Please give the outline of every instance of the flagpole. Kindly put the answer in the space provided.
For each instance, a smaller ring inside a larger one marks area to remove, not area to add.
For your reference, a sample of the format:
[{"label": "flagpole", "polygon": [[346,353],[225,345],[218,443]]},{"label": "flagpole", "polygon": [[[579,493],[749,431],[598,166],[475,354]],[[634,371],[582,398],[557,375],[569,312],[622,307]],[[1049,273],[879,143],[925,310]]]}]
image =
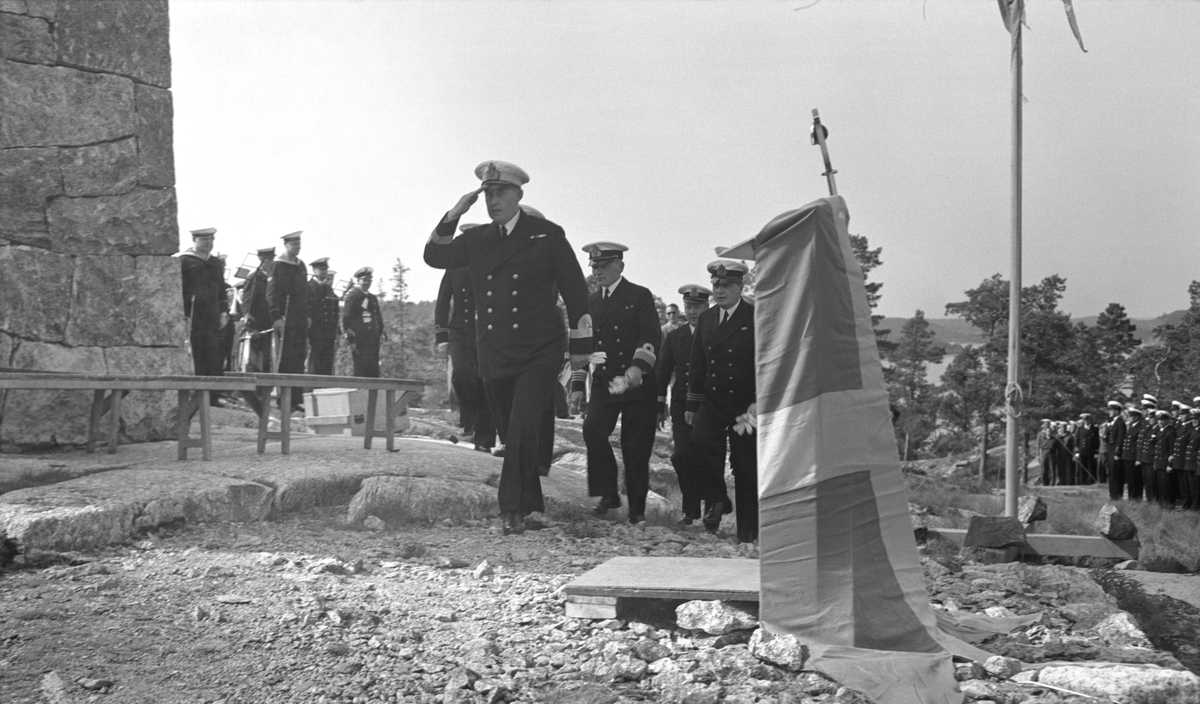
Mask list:
[{"label": "flagpole", "polygon": [[1019,382],[1020,374],[1021,279],[1022,199],[1022,29],[1021,25],[1022,13],[1018,13],[1012,32],[1012,195],[1012,228],[1008,352],[1007,382],[1005,395],[1006,429],[1005,516],[1016,517],[1019,491],[1018,475],[1018,421],[1020,390]]}]

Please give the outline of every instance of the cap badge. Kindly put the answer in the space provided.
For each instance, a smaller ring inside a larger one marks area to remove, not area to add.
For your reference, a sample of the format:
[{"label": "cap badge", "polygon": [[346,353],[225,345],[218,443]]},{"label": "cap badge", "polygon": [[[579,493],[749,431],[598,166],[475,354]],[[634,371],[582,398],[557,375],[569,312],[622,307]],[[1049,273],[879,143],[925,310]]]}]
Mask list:
[{"label": "cap badge", "polygon": [[485,172],[485,176],[484,180],[498,180],[500,177],[500,172],[494,163],[489,163]]},{"label": "cap badge", "polygon": [[722,264],[717,267],[716,271],[716,275],[722,277],[727,275],[727,271],[726,267]]}]

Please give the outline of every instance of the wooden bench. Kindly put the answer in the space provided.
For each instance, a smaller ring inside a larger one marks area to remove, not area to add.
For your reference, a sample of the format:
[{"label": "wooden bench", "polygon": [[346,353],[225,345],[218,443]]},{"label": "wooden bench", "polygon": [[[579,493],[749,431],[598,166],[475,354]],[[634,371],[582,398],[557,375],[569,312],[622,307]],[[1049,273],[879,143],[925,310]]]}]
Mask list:
[{"label": "wooden bench", "polygon": [[[289,454],[291,431],[290,422],[293,388],[346,388],[367,390],[368,394],[364,440],[364,449],[371,449],[375,428],[375,417],[379,391],[385,392],[385,425],[386,449],[394,451],[395,418],[408,404],[411,399],[426,389],[423,381],[381,378],[272,373],[231,373],[222,378],[251,380],[257,389],[260,405],[258,429],[258,453],[265,453],[267,440],[280,440],[282,454]],[[280,431],[269,431],[272,390],[279,388]]]},{"label": "wooden bench", "polygon": [[[0,390],[33,390],[38,391],[89,390],[93,392],[86,447],[89,453],[94,452],[97,439],[106,440],[108,454],[116,453],[122,400],[131,390],[176,391],[179,398],[176,422],[178,459],[186,460],[188,448],[201,447],[203,460],[212,460],[211,424],[209,410],[211,393],[215,391],[255,391],[254,380],[228,377],[133,375],[96,375],[50,372],[0,370]],[[198,411],[200,418],[200,439],[189,437],[191,418]],[[101,420],[106,411],[110,416],[107,430],[100,430]]]}]

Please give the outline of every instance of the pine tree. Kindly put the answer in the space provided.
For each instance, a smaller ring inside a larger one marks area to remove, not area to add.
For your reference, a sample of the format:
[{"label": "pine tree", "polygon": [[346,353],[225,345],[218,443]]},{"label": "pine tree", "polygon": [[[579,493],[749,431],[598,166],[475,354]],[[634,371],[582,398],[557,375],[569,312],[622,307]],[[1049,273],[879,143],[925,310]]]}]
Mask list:
[{"label": "pine tree", "polygon": [[896,422],[897,441],[901,449],[902,459],[908,460],[934,428],[936,415],[934,387],[927,379],[927,365],[940,363],[944,358],[946,349],[934,343],[935,335],[921,310],[917,310],[912,318],[905,322],[900,331],[900,337],[891,353],[892,372],[889,386],[892,403],[899,412]]}]

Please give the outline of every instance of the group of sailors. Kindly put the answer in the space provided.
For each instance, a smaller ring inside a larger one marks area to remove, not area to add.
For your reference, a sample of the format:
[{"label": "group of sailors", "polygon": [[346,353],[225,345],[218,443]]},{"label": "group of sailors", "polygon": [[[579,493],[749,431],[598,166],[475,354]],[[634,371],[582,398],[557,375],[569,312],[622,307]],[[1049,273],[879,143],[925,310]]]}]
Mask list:
[{"label": "group of sailors", "polygon": [[[672,458],[682,496],[682,524],[700,523],[715,533],[725,515],[735,512],[738,541],[751,542],[758,538],[754,339],[754,305],[742,296],[747,267],[737,260],[719,259],[707,265],[710,287],[693,283],[678,288],[685,317],[675,328],[661,324],[652,291],[623,277],[628,246],[605,240],[582,246],[597,287],[590,293],[580,263],[562,228],[522,201],[529,174],[512,163],[488,160],[474,170],[481,186],[467,193],[440,218],[425,247],[425,262],[445,271],[435,315],[437,341],[451,357],[464,428],[472,431],[477,450],[504,444],[499,500],[505,532],[513,535],[541,525],[533,514],[545,510],[539,479],[549,471],[556,410],[566,383],[572,402],[586,408],[583,424],[589,494],[598,500],[593,511],[600,516],[621,509],[625,498],[625,517],[635,525],[645,521],[650,461],[658,428],[670,418],[674,447]],[[490,224],[458,224],[481,194],[485,197]],[[610,436],[620,422],[623,486]],[[734,475],[734,498],[728,495],[724,470],[727,450]]]},{"label": "group of sailors", "polygon": [[[294,232],[281,237],[284,252],[277,256],[276,247],[257,249],[258,266],[251,271],[245,266],[234,277],[242,279],[232,286],[227,283],[225,257],[213,254],[216,228],[192,230],[193,246],[180,255],[184,311],[188,326],[188,341],[196,375],[219,376],[228,371],[333,375],[338,341],[344,335],[351,349],[354,376],[379,377],[379,344],[385,335],[378,297],[369,291],[373,282],[373,268],[364,266],[354,274],[354,283],[338,295],[334,290],[334,274],[326,257],[307,265],[299,258],[302,232]],[[302,394],[293,393],[292,411],[303,411]],[[258,412],[258,398],[248,393],[245,400]],[[224,404],[218,395],[213,395],[214,406]]]},{"label": "group of sailors", "polygon": [[1094,424],[1089,413],[1083,413],[1077,422],[1042,420],[1038,443],[1042,466],[1042,483],[1047,485],[1107,483],[1111,500],[1152,501],[1171,509],[1200,510],[1200,484],[1197,473],[1200,469],[1200,396],[1193,398],[1192,405],[1176,400],[1160,408],[1158,398],[1145,393],[1138,404],[1123,404],[1114,400],[1107,403],[1107,419],[1098,425]]}]

